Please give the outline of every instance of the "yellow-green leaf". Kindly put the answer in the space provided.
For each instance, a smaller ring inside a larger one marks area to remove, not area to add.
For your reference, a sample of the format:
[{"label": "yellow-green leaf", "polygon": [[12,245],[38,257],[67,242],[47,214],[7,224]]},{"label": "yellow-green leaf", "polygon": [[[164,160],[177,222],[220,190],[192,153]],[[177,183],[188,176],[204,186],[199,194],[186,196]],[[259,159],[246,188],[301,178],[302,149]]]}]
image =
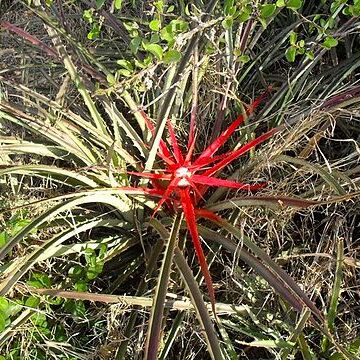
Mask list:
[{"label": "yellow-green leaf", "polygon": [[260,11],[261,17],[266,19],[267,18],[273,15],[276,9],[276,5],[274,4],[266,4],[261,6]]},{"label": "yellow-green leaf", "polygon": [[153,55],[159,60],[161,60],[163,56],[163,50],[160,45],[156,44],[143,44],[144,47],[146,51],[150,52]]},{"label": "yellow-green leaf", "polygon": [[154,31],[159,31],[161,27],[161,25],[160,20],[155,19],[153,20],[149,23],[149,28]]},{"label": "yellow-green leaf", "polygon": [[178,62],[181,58],[181,53],[179,51],[175,50],[169,50],[164,54],[163,61],[167,64],[175,62]]}]

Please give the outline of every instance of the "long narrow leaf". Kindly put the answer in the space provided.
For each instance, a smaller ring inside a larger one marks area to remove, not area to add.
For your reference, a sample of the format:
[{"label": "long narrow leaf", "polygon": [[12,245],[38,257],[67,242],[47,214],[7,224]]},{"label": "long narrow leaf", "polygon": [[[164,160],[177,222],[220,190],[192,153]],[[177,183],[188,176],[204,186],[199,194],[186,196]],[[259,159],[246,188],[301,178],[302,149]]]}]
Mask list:
[{"label": "long narrow leaf", "polygon": [[147,339],[145,350],[145,359],[150,360],[156,360],[157,357],[160,339],[160,334],[162,326],[164,307],[170,274],[171,267],[173,262],[173,256],[176,245],[181,222],[181,216],[177,215],[174,220],[172,229],[165,250],[164,256],[158,278],[157,285],[154,296],[152,309],[150,317]]},{"label": "long narrow leaf", "polygon": [[184,161],[184,159],[179,146],[178,142],[176,138],[175,132],[172,124],[170,120],[168,120],[167,123],[170,136],[171,144],[172,145],[175,158],[175,160],[179,163],[183,163]]},{"label": "long narrow leaf", "polygon": [[189,190],[185,188],[186,189],[181,189],[180,193],[182,206],[187,226],[189,230],[194,246],[195,250],[205,281],[209,294],[211,302],[213,306],[214,315],[216,316],[215,307],[216,300],[215,299],[215,294],[211,277],[208,266],[201,244],[198,232],[195,215],[195,211],[193,205],[189,192]]},{"label": "long narrow leaf", "polygon": [[217,336],[213,325],[207,308],[204,302],[197,282],[194,278],[192,271],[188,265],[182,253],[179,248],[175,249],[174,259],[175,263],[178,268],[189,291],[189,293],[197,313],[198,319],[202,325],[204,332],[205,337],[210,355],[213,360],[224,360],[222,353],[221,354],[220,342]]},{"label": "long narrow leaf", "polygon": [[76,86],[86,105],[91,115],[92,120],[96,128],[104,134],[109,134],[104,120],[98,110],[88,91],[76,69],[76,67],[70,57],[65,48],[62,44],[60,38],[54,29],[48,27],[48,33],[52,38],[64,64],[72,80]]}]

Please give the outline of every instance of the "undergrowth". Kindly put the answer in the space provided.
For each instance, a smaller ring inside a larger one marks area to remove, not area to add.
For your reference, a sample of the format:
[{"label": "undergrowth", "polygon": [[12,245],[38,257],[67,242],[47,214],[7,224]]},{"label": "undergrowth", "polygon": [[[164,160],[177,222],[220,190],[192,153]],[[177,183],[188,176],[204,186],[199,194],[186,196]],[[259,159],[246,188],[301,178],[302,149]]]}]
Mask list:
[{"label": "undergrowth", "polygon": [[0,181],[1,226],[0,237],[0,359],[52,359],[358,359],[360,343],[358,314],[359,292],[359,101],[358,68],[360,64],[358,36],[360,1],[303,1],[299,0],[186,2],[182,1],[53,1],[3,1],[0,5]]}]

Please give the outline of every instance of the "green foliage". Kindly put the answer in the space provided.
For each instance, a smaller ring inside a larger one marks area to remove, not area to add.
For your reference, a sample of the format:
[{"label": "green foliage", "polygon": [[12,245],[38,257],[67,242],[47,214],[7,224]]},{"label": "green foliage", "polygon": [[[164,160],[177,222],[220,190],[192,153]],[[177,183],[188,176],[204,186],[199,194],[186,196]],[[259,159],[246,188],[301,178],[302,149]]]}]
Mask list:
[{"label": "green foliage", "polygon": [[[140,51],[144,52],[159,61],[164,60],[165,64],[168,64],[176,62],[180,60],[179,51],[173,47],[175,47],[175,39],[179,34],[186,33],[189,29],[189,23],[180,17],[167,22],[165,18],[166,14],[172,13],[175,9],[174,5],[168,5],[161,1],[155,1],[153,4],[156,10],[153,19],[149,21],[148,26],[151,31],[150,33],[140,31],[140,25],[136,22],[127,22],[124,24],[131,38],[130,47],[131,52],[135,55]],[[148,64],[142,64],[142,68],[148,66]],[[129,76],[129,73],[125,72],[124,76]]]},{"label": "green foliage", "polygon": [[25,212],[17,213],[15,213],[7,222],[6,220],[6,225],[5,230],[1,231],[0,234],[0,247],[4,246],[7,243],[8,239],[15,235],[17,233],[32,221],[27,217],[27,213]]},{"label": "green foliage", "polygon": [[144,49],[153,55],[159,60],[162,60],[163,54],[163,50],[161,46],[157,44],[153,43],[147,43],[143,42],[142,44]]},{"label": "green foliage", "polygon": [[96,254],[95,250],[91,249],[92,248],[85,249],[85,253],[86,267],[85,265],[86,272],[86,276],[88,280],[92,280],[96,278],[101,273],[103,269],[105,256],[107,252],[107,248],[106,244],[101,244],[98,254]]},{"label": "green foliage", "polygon": [[348,6],[343,9],[343,14],[349,16],[359,16],[360,14],[360,1],[358,0],[353,0],[353,4],[346,5]]},{"label": "green foliage", "polygon": [[293,46],[292,46],[286,50],[285,55],[288,61],[290,62],[294,62],[295,60],[296,55],[297,51],[297,48]]},{"label": "green foliage", "polygon": [[238,61],[239,61],[245,64],[249,62],[250,61],[250,57],[248,55],[244,54],[242,55],[240,55],[238,59]]},{"label": "green foliage", "polygon": [[27,284],[35,288],[50,288],[51,286],[51,281],[49,277],[46,273],[34,272],[33,272],[30,279],[27,282]]},{"label": "green foliage", "polygon": [[276,5],[274,4],[265,4],[261,6],[260,10],[260,14],[262,18],[266,19],[270,17],[275,13],[276,9]]},{"label": "green foliage", "polygon": [[10,323],[10,313],[11,309],[9,312],[9,303],[7,299],[3,297],[0,297],[0,334]]},{"label": "green foliage", "polygon": [[114,0],[114,6],[116,10],[121,10],[123,5],[123,0]]},{"label": "green foliage", "polygon": [[164,55],[163,59],[165,64],[169,64],[174,62],[178,62],[181,58],[181,54],[179,51],[172,49],[174,50],[168,50]]},{"label": "green foliage", "polygon": [[[91,29],[88,33],[87,35],[88,39],[92,40],[96,39],[100,36],[101,28],[101,23],[96,19],[93,8],[89,8],[91,9],[84,10],[83,15],[84,20],[87,22],[91,25]],[[101,5],[97,7],[100,7],[104,4],[101,4]]]},{"label": "green foliage", "polygon": [[301,55],[305,54],[310,60],[314,60],[314,55],[312,50],[308,50],[307,51],[305,42],[303,39],[298,41],[297,42],[297,38],[298,34],[294,32],[291,32],[289,36],[290,47],[286,50],[285,54],[286,58],[289,62],[294,62],[296,58],[297,55]]},{"label": "green foliage", "polygon": [[324,47],[327,49],[330,49],[337,46],[338,44],[338,40],[330,36],[328,36],[324,41],[322,45]]},{"label": "green foliage", "polygon": [[285,6],[290,9],[295,10],[297,10],[301,8],[303,4],[303,1],[301,0],[289,0],[285,1]]},{"label": "green foliage", "polygon": [[160,20],[156,19],[155,19],[151,21],[150,20],[149,27],[152,31],[159,31],[161,28],[161,24]]}]

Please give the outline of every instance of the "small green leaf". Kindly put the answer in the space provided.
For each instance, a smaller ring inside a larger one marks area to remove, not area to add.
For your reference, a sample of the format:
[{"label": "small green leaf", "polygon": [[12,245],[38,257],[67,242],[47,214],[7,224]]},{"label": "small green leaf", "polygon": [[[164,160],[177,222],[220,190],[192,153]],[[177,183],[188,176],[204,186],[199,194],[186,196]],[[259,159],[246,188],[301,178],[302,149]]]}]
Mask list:
[{"label": "small green leaf", "polygon": [[300,40],[297,45],[301,48],[303,48],[305,45],[305,41],[304,40]]},{"label": "small green leaf", "polygon": [[327,49],[330,49],[337,46],[338,44],[338,40],[330,36],[328,36],[324,41],[322,45]]},{"label": "small green leaf", "polygon": [[130,77],[132,74],[133,73],[126,69],[119,69],[118,71],[117,69],[117,74],[118,74],[125,77]]},{"label": "small green leaf", "polygon": [[248,55],[244,54],[239,57],[239,61],[245,64],[246,63],[250,61],[250,57]]},{"label": "small green leaf", "polygon": [[130,49],[133,54],[136,54],[138,50],[141,43],[141,38],[137,36],[138,37],[135,37],[131,40],[130,45]]},{"label": "small green leaf", "polygon": [[167,9],[166,12],[168,13],[172,13],[174,11],[175,7],[174,5],[170,5]]},{"label": "small green leaf", "polygon": [[31,296],[27,298],[25,302],[25,306],[33,308],[37,308],[40,303],[40,299],[36,297],[32,296]]},{"label": "small green leaf", "polygon": [[161,60],[163,56],[163,50],[160,45],[156,44],[145,44],[143,41],[143,46],[145,50],[149,52],[153,55],[159,60]]},{"label": "small green leaf", "polygon": [[333,29],[335,27],[336,23],[335,19],[331,17],[328,19],[327,25],[328,23],[328,28],[331,29]]},{"label": "small green leaf", "polygon": [[99,23],[94,23],[90,32],[88,33],[87,38],[91,40],[98,38],[100,34],[101,27]]},{"label": "small green leaf", "polygon": [[330,12],[333,14],[337,11],[342,4],[347,2],[347,0],[338,0],[336,1],[332,1],[330,7]]},{"label": "small green leaf", "polygon": [[4,313],[0,311],[0,333],[3,332],[6,326],[6,320],[7,320]]},{"label": "small green leaf", "polygon": [[266,5],[262,5],[260,9],[260,13],[262,18],[266,19],[273,15],[276,10],[276,5],[274,4],[264,4]]},{"label": "small green leaf", "polygon": [[83,275],[83,269],[80,265],[76,265],[72,267],[71,267],[68,272],[69,277],[73,278],[74,279],[78,279],[82,277]]},{"label": "small green leaf", "polygon": [[45,314],[39,313],[35,313],[31,318],[34,324],[38,327],[42,327],[46,328],[48,324],[47,325],[47,320]]},{"label": "small green leaf", "polygon": [[293,62],[295,61],[296,53],[296,48],[292,46],[288,48],[285,53],[286,58],[289,62]]},{"label": "small green leaf", "polygon": [[353,15],[353,10],[352,12],[351,6],[349,6],[347,7],[342,10],[342,14],[347,15],[345,16],[349,16]]},{"label": "small green leaf", "polygon": [[63,307],[65,311],[74,315],[75,316],[84,317],[85,313],[86,313],[86,309],[84,304],[83,301],[79,300],[68,300],[64,303]]},{"label": "small green leaf", "polygon": [[50,288],[51,286],[51,281],[48,275],[44,273],[40,273],[40,272],[38,273],[33,273],[31,277],[30,281],[38,282],[43,286],[41,287]]},{"label": "small green leaf", "polygon": [[83,19],[86,21],[91,24],[93,21],[93,9],[87,9],[89,10],[84,10],[83,13]]},{"label": "small green leaf", "polygon": [[236,12],[237,9],[236,6],[231,6],[227,9],[226,14],[227,15],[234,16]]},{"label": "small green leaf", "polygon": [[114,85],[116,81],[115,77],[111,74],[108,74],[106,78],[107,78],[107,82],[111,85]]},{"label": "small green leaf", "polygon": [[25,283],[28,285],[35,288],[43,288],[43,284],[40,281],[36,280],[29,280]]},{"label": "small green leaf", "polygon": [[126,29],[129,33],[130,37],[133,38],[139,36],[139,25],[135,22],[128,22],[124,21],[123,24]]},{"label": "small green leaf", "polygon": [[233,24],[233,18],[231,17],[226,17],[222,22],[222,24],[223,28],[227,30],[231,29],[231,28]]},{"label": "small green leaf", "polygon": [[160,38],[158,33],[153,33],[152,32],[151,37],[149,42],[155,44],[153,43],[158,43],[160,42]]},{"label": "small green leaf", "polygon": [[357,5],[351,6],[350,5],[352,15],[355,16],[359,16],[360,14],[360,3],[355,4]]},{"label": "small green leaf", "polygon": [[21,230],[31,222],[29,219],[19,219],[18,221],[17,219],[15,223],[14,221],[13,228],[11,230],[11,235],[15,235],[17,233]]},{"label": "small green leaf", "polygon": [[0,247],[4,246],[6,243],[8,239],[8,234],[4,231],[3,230],[0,234]]},{"label": "small green leaf", "polygon": [[8,300],[6,298],[2,297],[0,297],[0,311],[2,311],[6,312],[9,306]]},{"label": "small green leaf", "polygon": [[277,0],[276,2],[276,6],[279,7],[285,7],[286,5],[285,0]]},{"label": "small green leaf", "polygon": [[66,332],[64,328],[61,324],[57,324],[55,328],[55,337],[56,341],[63,342],[65,342],[67,340],[67,336]]},{"label": "small green leaf", "polygon": [[251,14],[251,9],[247,8],[244,8],[239,14],[237,18],[238,21],[241,22],[245,22],[250,18]]},{"label": "small green leaf", "polygon": [[172,20],[169,25],[171,26],[172,30],[172,31],[177,33],[180,32],[184,32],[188,30],[189,29],[189,25],[187,21],[179,19],[174,19],[176,20]]},{"label": "small green leaf", "polygon": [[160,38],[163,40],[167,41],[169,46],[172,46],[175,41],[174,38],[174,34],[171,25],[168,25],[160,31]]},{"label": "small green leaf", "polygon": [[116,10],[120,10],[122,7],[122,0],[115,0],[114,2],[114,6]]},{"label": "small green leaf", "polygon": [[297,33],[293,32],[291,32],[289,37],[290,45],[294,46],[296,44],[297,38]]},{"label": "small green leaf", "polygon": [[297,49],[297,54],[299,54],[303,55],[305,52],[305,48],[303,47],[301,47]]},{"label": "small green leaf", "polygon": [[161,27],[161,23],[160,20],[155,19],[153,20],[149,23],[149,28],[153,31],[159,31]]},{"label": "small green leaf", "polygon": [[123,68],[129,70],[129,71],[133,71],[134,68],[131,62],[127,60],[123,59],[119,59],[118,61],[117,59],[117,64]]},{"label": "small green leaf", "polygon": [[224,14],[228,15],[229,13],[230,8],[233,6],[234,1],[232,0],[224,0]]},{"label": "small green leaf", "polygon": [[314,60],[314,53],[312,51],[308,51],[306,53],[305,51],[305,55],[311,60]]},{"label": "small green leaf", "polygon": [[297,10],[302,7],[303,3],[302,4],[302,0],[289,0],[287,1],[286,2],[286,7],[293,10]]},{"label": "small green leaf", "polygon": [[99,259],[104,260],[107,254],[108,247],[107,244],[102,243],[100,246],[98,257]]},{"label": "small green leaf", "polygon": [[178,62],[181,58],[181,54],[179,51],[175,50],[168,50],[164,55],[163,60],[165,64],[169,64],[171,63]]},{"label": "small green leaf", "polygon": [[153,4],[156,8],[159,13],[163,13],[164,9],[164,4],[163,0],[157,0],[159,1],[155,1]]},{"label": "small green leaf", "polygon": [[77,281],[74,285],[74,289],[75,291],[84,292],[88,290],[88,288],[87,284],[84,280],[81,280]]}]

